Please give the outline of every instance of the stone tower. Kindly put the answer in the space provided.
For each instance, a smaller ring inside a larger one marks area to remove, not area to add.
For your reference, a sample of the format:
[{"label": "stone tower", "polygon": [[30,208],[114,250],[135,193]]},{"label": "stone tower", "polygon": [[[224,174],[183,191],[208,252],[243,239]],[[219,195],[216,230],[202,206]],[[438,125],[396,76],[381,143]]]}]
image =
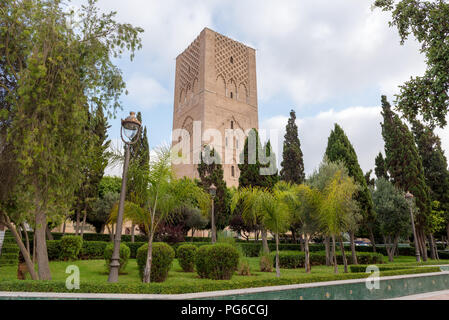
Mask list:
[{"label": "stone tower", "polygon": [[256,72],[255,50],[209,29],[205,28],[183,53],[176,58],[176,67],[173,122],[173,146],[178,145],[177,153],[183,160],[173,165],[178,177],[187,176],[193,178],[199,178],[197,167],[200,152],[206,145],[210,145],[219,153],[223,166],[225,180],[228,186],[238,186],[239,171],[237,166],[240,153],[243,149],[245,136],[251,128],[258,128],[258,114]]}]

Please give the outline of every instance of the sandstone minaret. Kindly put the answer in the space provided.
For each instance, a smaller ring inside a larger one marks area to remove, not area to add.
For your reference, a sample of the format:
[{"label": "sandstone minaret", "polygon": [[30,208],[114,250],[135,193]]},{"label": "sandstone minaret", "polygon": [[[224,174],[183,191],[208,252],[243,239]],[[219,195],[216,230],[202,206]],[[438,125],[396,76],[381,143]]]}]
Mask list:
[{"label": "sandstone minaret", "polygon": [[[173,145],[181,145],[185,146],[178,153],[185,161],[174,165],[175,172],[178,177],[185,176],[198,179],[197,164],[198,154],[204,146],[210,144],[218,151],[223,164],[224,178],[228,186],[238,186],[239,171],[237,164],[239,160],[239,156],[244,144],[244,136],[236,134],[230,136],[229,132],[246,132],[252,128],[258,128],[258,113],[255,50],[241,43],[220,34],[206,27],[182,54],[176,58],[176,67],[173,122],[173,132],[177,132],[173,137]],[[179,132],[189,133],[190,141],[185,145],[186,137]]]}]

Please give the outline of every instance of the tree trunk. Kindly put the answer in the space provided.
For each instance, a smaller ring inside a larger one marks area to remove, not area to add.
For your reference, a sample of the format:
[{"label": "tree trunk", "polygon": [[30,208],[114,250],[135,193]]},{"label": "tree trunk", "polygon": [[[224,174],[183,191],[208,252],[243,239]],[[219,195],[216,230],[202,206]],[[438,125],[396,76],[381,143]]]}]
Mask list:
[{"label": "tree trunk", "polygon": [[295,230],[296,229],[292,228],[290,230],[292,234],[292,240],[295,245],[297,242]]},{"label": "tree trunk", "polygon": [[384,239],[386,251],[388,256],[389,262],[393,262],[393,248],[391,246],[391,238],[389,235],[388,237],[384,236]]},{"label": "tree trunk", "polygon": [[311,273],[310,257],[309,244],[309,235],[307,234],[305,234],[305,269],[306,273]]},{"label": "tree trunk", "polygon": [[52,237],[51,231],[48,226],[48,223],[46,226],[46,234],[47,240],[54,240],[53,235]]},{"label": "tree trunk", "polygon": [[39,209],[36,213],[35,233],[36,237],[36,255],[38,267],[38,274],[40,280],[51,280],[51,275],[47,251],[46,240],[46,231],[47,227],[46,214]]},{"label": "tree trunk", "polygon": [[371,243],[373,250],[374,254],[376,251],[376,249],[375,240],[372,228],[369,228],[370,238]]},{"label": "tree trunk", "polygon": [[352,264],[357,265],[358,263],[356,252],[354,237],[354,232],[352,231],[350,231],[350,242],[352,254]]},{"label": "tree trunk", "polygon": [[87,217],[87,209],[85,208],[84,212],[83,219],[81,227],[81,238],[83,238],[85,225]]},{"label": "tree trunk", "polygon": [[152,249],[153,237],[153,233],[152,231],[150,235],[149,233],[148,249],[147,252],[147,256],[146,265],[144,270],[143,283],[150,283],[151,281],[151,277],[152,257]]},{"label": "tree trunk", "polygon": [[436,260],[435,251],[434,243],[433,239],[433,235],[431,233],[429,236],[430,255],[430,257],[432,260]]},{"label": "tree trunk", "polygon": [[78,209],[76,209],[76,220],[75,231],[75,235],[79,235],[80,221],[80,213]]},{"label": "tree trunk", "polygon": [[343,240],[341,234],[339,237],[341,253],[342,253],[342,257],[344,266],[344,273],[348,273],[348,265],[345,253]]},{"label": "tree trunk", "polygon": [[34,229],[33,242],[33,266],[36,262],[36,233]]},{"label": "tree trunk", "polygon": [[25,223],[23,223],[22,226],[24,231],[26,242],[26,248],[29,255],[31,251],[30,250],[30,244],[29,239],[28,232],[26,228]]},{"label": "tree trunk", "polygon": [[336,256],[336,250],[335,235],[332,235],[332,256],[334,268],[334,273],[337,274],[338,272],[338,268]]},{"label": "tree trunk", "polygon": [[428,259],[426,241],[426,239],[424,231],[421,227],[418,233],[418,239],[420,243],[421,249],[421,255],[424,262],[426,262]]},{"label": "tree trunk", "polygon": [[267,239],[267,231],[263,226],[261,230],[262,242],[263,251],[264,253],[268,253],[270,252]]},{"label": "tree trunk", "polygon": [[447,239],[446,238],[447,243],[447,247],[449,250],[449,222],[446,227]]},{"label": "tree trunk", "polygon": [[276,275],[279,279],[280,275],[279,256],[279,237],[278,233],[275,233],[276,249]]},{"label": "tree trunk", "polygon": [[66,232],[66,223],[67,219],[65,217],[63,225],[62,236],[64,236]]},{"label": "tree trunk", "polygon": [[[39,280],[39,278],[34,268],[34,264],[32,260],[31,259],[29,249],[29,243],[27,239],[28,251],[25,246],[16,229],[7,216],[5,214],[5,221],[4,222],[13,235],[16,241],[17,245],[18,245],[23,256],[28,270],[31,276],[32,280]],[[28,240],[28,237],[26,229],[24,229],[27,238]]]},{"label": "tree trunk", "polygon": [[[136,224],[132,223],[131,230],[131,242],[134,243],[135,241],[135,225]],[[192,236],[193,238],[193,233]]]},{"label": "tree trunk", "polygon": [[326,266],[330,266],[331,264],[331,260],[330,245],[330,241],[329,236],[326,236],[325,239],[325,244],[326,260]]}]

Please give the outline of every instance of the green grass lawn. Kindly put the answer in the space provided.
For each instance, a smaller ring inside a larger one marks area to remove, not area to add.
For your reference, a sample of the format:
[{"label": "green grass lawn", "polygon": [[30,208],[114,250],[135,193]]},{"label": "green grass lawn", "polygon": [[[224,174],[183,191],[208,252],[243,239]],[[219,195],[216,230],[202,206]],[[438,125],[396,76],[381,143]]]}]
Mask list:
[{"label": "green grass lawn", "polygon": [[[259,258],[248,258],[251,269],[251,276],[246,276],[234,275],[231,280],[219,280],[201,279],[195,272],[191,273],[184,273],[175,259],[167,279],[164,283],[154,283],[147,285],[143,288],[139,276],[137,264],[135,259],[130,259],[126,269],[126,273],[119,276],[119,283],[127,285],[141,289],[131,289],[131,292],[160,293],[178,293],[233,289],[237,288],[258,287],[268,285],[277,285],[297,283],[302,283],[366,277],[368,275],[363,273],[343,274],[343,266],[339,266],[339,273],[335,276],[333,267],[321,266],[313,266],[311,274],[305,273],[304,269],[281,269],[281,278],[277,279],[274,271],[269,273],[259,271]],[[107,284],[108,272],[107,274],[104,260],[81,260],[72,262],[54,261],[50,262],[52,278],[52,282],[64,283],[69,274],[64,273],[68,265],[77,265],[80,270],[80,277],[81,287],[85,284],[91,284],[96,283]],[[13,267],[2,267],[0,270],[0,288],[2,281],[16,280],[17,274],[17,269]],[[416,266],[417,264],[414,257],[409,257],[401,256],[396,258],[394,264],[406,266]],[[429,261],[424,264],[449,264],[449,260]],[[385,264],[391,264],[386,261]],[[384,275],[389,275],[388,272]]]}]

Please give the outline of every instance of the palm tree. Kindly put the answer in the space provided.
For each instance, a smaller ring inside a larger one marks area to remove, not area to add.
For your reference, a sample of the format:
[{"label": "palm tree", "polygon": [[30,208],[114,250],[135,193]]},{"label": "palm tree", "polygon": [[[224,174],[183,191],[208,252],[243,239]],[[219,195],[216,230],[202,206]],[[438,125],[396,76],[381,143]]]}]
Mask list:
[{"label": "palm tree", "polygon": [[300,230],[305,240],[305,269],[307,273],[311,273],[310,257],[309,242],[312,236],[320,230],[320,216],[321,194],[318,190],[303,184],[299,185],[286,183],[287,182],[279,182],[274,188],[279,192],[282,203],[282,209],[288,212],[292,223],[296,223],[301,226]]},{"label": "palm tree", "polygon": [[148,236],[148,246],[147,259],[143,279],[143,283],[151,283],[152,247],[155,231],[161,222],[170,221],[175,215],[180,214],[183,208],[200,208],[203,214],[207,214],[211,203],[209,194],[205,193],[193,180],[187,178],[175,179],[172,169],[170,148],[163,146],[156,149],[156,155],[151,162],[148,179],[149,182],[145,209],[140,208],[138,205],[128,203],[124,210],[127,217],[135,223],[143,225]]},{"label": "palm tree", "polygon": [[345,273],[348,272],[347,262],[344,249],[342,234],[343,232],[347,232],[354,224],[354,220],[358,218],[359,212],[357,205],[353,197],[358,189],[358,185],[354,182],[353,178],[349,177],[345,172],[339,170],[325,189],[324,197],[320,208],[322,223],[326,227],[328,232],[332,237],[332,250],[333,256],[334,272],[338,274],[338,268],[336,258],[335,241],[337,236],[340,243],[340,248],[342,253]]},{"label": "palm tree", "polygon": [[234,193],[231,204],[231,211],[234,211],[240,200],[243,207],[242,216],[247,219],[253,219],[254,222],[258,218],[262,218],[263,226],[275,234],[276,250],[276,273],[277,277],[280,277],[279,255],[279,233],[286,231],[288,223],[288,213],[280,207],[281,192],[275,190],[271,191],[265,188],[253,187],[246,187]]}]

